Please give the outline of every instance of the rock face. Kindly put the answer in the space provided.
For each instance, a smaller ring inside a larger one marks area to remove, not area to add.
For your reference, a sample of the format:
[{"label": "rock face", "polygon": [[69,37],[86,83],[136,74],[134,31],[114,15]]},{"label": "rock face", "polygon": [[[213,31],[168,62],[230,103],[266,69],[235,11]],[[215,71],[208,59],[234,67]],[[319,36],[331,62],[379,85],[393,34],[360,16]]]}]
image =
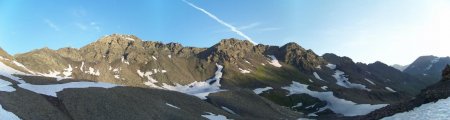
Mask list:
[{"label": "rock face", "polygon": [[447,65],[445,69],[443,70],[442,75],[442,80],[450,80],[450,65]]},{"label": "rock face", "polygon": [[[208,48],[185,47],[177,43],[165,43],[149,41],[144,41],[133,35],[112,34],[101,38],[81,48],[63,48],[56,50],[45,48],[13,56],[8,55],[0,49],[0,56],[8,59],[0,60],[6,66],[26,73],[17,75],[21,80],[4,73],[9,73],[6,68],[0,70],[0,80],[10,81],[12,85],[4,84],[18,90],[6,93],[0,91],[0,103],[6,110],[11,111],[24,119],[31,119],[35,117],[46,119],[119,119],[146,119],[203,119],[202,115],[211,113],[223,115],[231,119],[296,119],[302,117],[309,117],[314,118],[343,116],[330,108],[336,101],[315,96],[324,94],[349,104],[348,109],[360,109],[354,106],[361,104],[391,104],[410,99],[424,87],[420,80],[380,62],[368,64],[353,62],[349,57],[341,57],[333,54],[317,55],[311,50],[307,50],[295,43],[289,43],[283,46],[255,45],[250,42],[231,38],[222,40],[218,43]],[[26,89],[21,89],[25,85],[52,85],[69,84],[80,81],[85,82],[102,82],[116,84],[122,87],[107,88],[76,88],[64,89],[55,96],[49,96]],[[286,88],[296,83],[308,86],[301,91],[311,90],[311,93],[291,94]],[[51,105],[40,112],[34,113],[20,108],[41,107]],[[33,99],[42,104],[35,104],[25,105]],[[199,99],[193,96],[206,94],[205,98]],[[27,96],[24,101],[17,101],[22,96]],[[170,113],[180,113],[174,115]],[[185,118],[181,116],[190,116]]]}]

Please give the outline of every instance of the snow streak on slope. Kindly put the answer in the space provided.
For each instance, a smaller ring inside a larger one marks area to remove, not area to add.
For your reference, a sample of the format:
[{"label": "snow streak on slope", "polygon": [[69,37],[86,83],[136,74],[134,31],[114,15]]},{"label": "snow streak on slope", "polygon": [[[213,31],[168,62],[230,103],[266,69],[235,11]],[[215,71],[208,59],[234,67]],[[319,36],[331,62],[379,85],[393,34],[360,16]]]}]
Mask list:
[{"label": "snow streak on slope", "polygon": [[264,88],[259,88],[252,90],[255,92],[253,93],[259,94],[264,93],[262,92],[267,91],[273,89],[272,87],[266,87]]},{"label": "snow streak on slope", "polygon": [[344,72],[339,70],[336,70],[334,69],[336,69],[336,65],[332,64],[327,64],[327,67],[333,70],[334,70],[335,70],[335,73],[336,74],[332,75],[337,81],[336,82],[337,85],[347,88],[354,88],[363,90],[372,91],[369,89],[365,86],[361,84],[351,83],[347,77],[346,77]]},{"label": "snow streak on slope", "polygon": [[18,86],[25,89],[32,91],[36,93],[42,94],[50,96],[57,97],[57,92],[59,92],[65,89],[70,88],[87,88],[91,87],[106,88],[110,88],[115,87],[118,85],[107,83],[103,83],[97,82],[99,83],[91,82],[72,82],[70,83],[59,84],[43,85],[35,85],[26,83],[24,84],[19,84]]},{"label": "snow streak on slope", "polygon": [[281,67],[282,66],[274,55],[268,55],[271,59],[271,61],[269,63],[274,66],[277,67]]},{"label": "snow streak on slope", "polygon": [[13,74],[28,75],[3,64],[4,63],[0,62],[0,75],[2,75],[6,77],[8,77],[20,83],[18,86],[24,89],[26,89],[32,91],[36,93],[52,96],[56,97],[56,93],[65,89],[70,88],[83,88],[94,87],[111,88],[117,86],[117,85],[106,83],[85,82],[73,82],[61,84],[40,85],[35,85],[27,83],[19,78],[12,75]]},{"label": "snow streak on slope", "polygon": [[443,99],[436,101],[438,102],[424,104],[420,106],[415,108],[411,111],[400,113],[395,114],[395,115],[383,118],[382,120],[448,120],[450,117],[450,98],[446,98],[448,99]]},{"label": "snow streak on slope", "polygon": [[205,112],[208,114],[206,115],[201,115],[201,116],[206,118],[210,120],[228,120],[225,116],[217,114],[217,115],[210,112]]},{"label": "snow streak on slope", "polygon": [[184,86],[177,83],[175,86],[168,85],[164,83],[162,87],[168,90],[176,91],[187,94],[193,95],[200,98],[201,99],[206,99],[206,95],[207,96],[211,93],[219,92],[220,91],[224,91],[220,89],[221,83],[220,85],[220,80],[222,77],[222,72],[223,66],[216,64],[217,68],[218,68],[216,72],[214,77],[208,80],[200,82],[197,82],[197,81]]},{"label": "snow streak on slope", "polygon": [[336,70],[334,75],[331,75],[337,80],[336,84],[343,87],[348,88],[354,88],[364,90],[371,91],[370,89],[366,88],[367,87],[361,84],[351,83],[347,77],[345,77],[344,72],[339,70]]},{"label": "snow streak on slope", "polygon": [[336,113],[343,114],[341,115],[347,116],[351,116],[364,115],[382,107],[386,106],[388,104],[379,104],[375,105],[367,104],[357,104],[351,101],[350,101],[343,99],[338,98],[333,95],[333,92],[322,92],[312,91],[306,88],[309,86],[307,85],[296,82],[293,82],[290,86],[284,87],[281,88],[289,91],[289,95],[288,96],[295,94],[306,94],[310,95],[328,103],[327,104],[324,108],[321,109],[329,109]]},{"label": "snow streak on slope", "polygon": [[317,72],[314,72],[313,74],[316,79],[324,81],[323,80],[320,76],[319,76]]}]

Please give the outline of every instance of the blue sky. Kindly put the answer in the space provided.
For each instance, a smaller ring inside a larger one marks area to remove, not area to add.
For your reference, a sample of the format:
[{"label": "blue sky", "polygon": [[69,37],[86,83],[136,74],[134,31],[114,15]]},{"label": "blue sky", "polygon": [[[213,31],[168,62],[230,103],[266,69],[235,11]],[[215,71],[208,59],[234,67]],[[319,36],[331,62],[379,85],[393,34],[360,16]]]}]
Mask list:
[{"label": "blue sky", "polygon": [[[422,55],[450,56],[450,0],[244,0],[228,0],[224,1],[198,0],[189,0],[185,3],[181,0],[85,0],[0,0],[0,47],[13,54],[26,52],[37,48],[48,47],[54,49],[65,47],[74,47],[78,48],[94,41],[103,36],[115,33],[135,35],[145,40],[181,43],[186,46],[208,47],[225,38],[237,38],[244,39],[243,34],[257,43],[273,45],[283,45],[289,42],[295,42],[307,49],[311,49],[320,55],[324,53],[335,53],[342,56],[348,56],[359,62],[370,63],[378,60],[390,64],[407,64]],[[235,32],[231,30],[230,26],[236,28]],[[210,15],[215,16],[219,19],[214,19]],[[206,10],[201,12],[198,8]],[[238,35],[237,31],[243,33]]]}]

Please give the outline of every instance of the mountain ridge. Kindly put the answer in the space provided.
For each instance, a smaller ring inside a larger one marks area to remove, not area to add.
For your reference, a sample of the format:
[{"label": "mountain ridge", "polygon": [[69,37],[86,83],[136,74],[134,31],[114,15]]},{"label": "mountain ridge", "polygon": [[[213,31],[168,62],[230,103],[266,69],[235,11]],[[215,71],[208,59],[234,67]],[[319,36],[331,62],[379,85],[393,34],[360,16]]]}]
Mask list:
[{"label": "mountain ridge", "polygon": [[[282,46],[273,46],[260,44],[255,45],[248,41],[231,38],[222,40],[213,46],[205,48],[185,47],[178,43],[167,43],[144,41],[134,35],[126,35],[114,34],[103,37],[92,43],[80,48],[63,48],[56,50],[45,48],[34,50],[27,53],[14,55],[11,59],[23,65],[23,69],[17,69],[30,74],[18,76],[22,81],[13,84],[19,84],[16,89],[21,90],[20,84],[28,84],[41,85],[68,84],[81,81],[109,83],[126,87],[128,89],[107,88],[104,92],[98,93],[85,88],[63,93],[72,95],[81,92],[88,92],[87,96],[103,95],[105,93],[115,94],[134,90],[127,87],[142,88],[146,91],[154,91],[151,89],[158,89],[174,91],[189,95],[196,96],[210,104],[219,108],[224,107],[233,111],[244,110],[236,114],[253,118],[268,117],[272,115],[282,118],[328,116],[344,116],[364,114],[381,106],[392,104],[411,99],[418,92],[417,88],[425,87],[418,80],[398,70],[380,62],[368,64],[356,63],[349,57],[342,57],[331,53],[320,56],[314,53],[314,51],[305,49],[296,43],[288,43]],[[344,106],[350,109],[363,109],[368,110],[357,114],[346,113],[332,106]],[[50,99],[66,101],[65,105],[76,104],[62,97],[50,97]],[[262,116],[256,111],[249,111],[256,108],[261,109],[267,109],[274,113],[266,112]],[[305,89],[311,91],[306,93],[290,93],[296,89]],[[270,106],[258,106],[249,102],[258,100],[260,105],[265,104]],[[232,118],[240,118],[226,113],[225,116]],[[246,100],[236,102],[234,97]],[[241,106],[237,104],[247,104],[253,106]],[[138,94],[133,94],[130,99],[134,98]],[[96,108],[95,112],[104,112]],[[305,84],[307,88],[300,88]],[[76,114],[80,111],[71,111]],[[282,111],[287,114],[278,114]],[[335,103],[336,100],[343,101]],[[118,101],[123,99],[113,99]],[[104,96],[108,98],[113,96]]]}]

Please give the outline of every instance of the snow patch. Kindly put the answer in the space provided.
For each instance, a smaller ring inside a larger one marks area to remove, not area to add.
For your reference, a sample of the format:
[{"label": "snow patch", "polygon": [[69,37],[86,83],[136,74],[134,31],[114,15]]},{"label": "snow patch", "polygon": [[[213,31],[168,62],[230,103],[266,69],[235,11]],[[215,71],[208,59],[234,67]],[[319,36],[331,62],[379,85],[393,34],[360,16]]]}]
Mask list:
[{"label": "snow patch", "polygon": [[322,86],[321,89],[326,90],[329,88],[326,86]]},{"label": "snow patch", "polygon": [[130,63],[126,60],[125,59],[123,55],[121,58],[121,62],[129,65]]},{"label": "snow patch", "polygon": [[72,75],[72,71],[73,69],[71,65],[69,63],[69,67],[65,69],[64,68],[63,74],[64,76],[69,77]]},{"label": "snow patch", "polygon": [[95,68],[89,67],[89,71],[83,71],[86,73],[91,75],[100,76],[100,71],[98,70],[93,69]]},{"label": "snow patch", "polygon": [[361,84],[359,84],[351,83],[347,77],[345,77],[344,72],[339,70],[335,70],[335,74],[331,76],[333,76],[337,81],[336,84],[343,87],[348,88],[354,88],[363,90],[372,91],[369,89],[365,86]]},{"label": "snow patch", "polygon": [[237,114],[235,112],[230,109],[226,107],[222,106],[221,108],[226,111],[233,114]]},{"label": "snow patch", "polygon": [[37,73],[37,75],[41,75],[42,76],[56,78],[58,82],[59,81],[63,79],[67,79],[71,78],[73,69],[71,65],[69,64],[68,68],[65,68],[63,72],[53,71],[49,71],[49,73]]},{"label": "snow patch", "polygon": [[307,94],[311,96],[327,102],[327,105],[322,109],[329,109],[336,113],[339,113],[344,115],[345,116],[351,116],[364,115],[382,107],[386,106],[388,104],[379,104],[375,105],[367,104],[357,104],[351,101],[350,101],[343,99],[338,98],[333,95],[333,92],[322,92],[312,91],[306,88],[309,86],[307,85],[296,82],[293,82],[290,86],[284,87],[281,88],[289,91],[289,92],[288,96],[295,94]]},{"label": "snow patch", "polygon": [[438,57],[439,58],[434,58],[434,59],[429,62],[431,63],[427,66],[426,70],[430,70],[432,68],[433,64],[437,63],[438,61],[439,63],[440,58]]},{"label": "snow patch", "polygon": [[72,82],[68,83],[60,84],[42,85],[35,85],[26,83],[18,84],[19,87],[32,91],[36,93],[42,94],[50,96],[57,97],[57,92],[59,92],[65,89],[72,88],[87,88],[91,87],[108,88],[116,87],[118,85],[108,83],[104,83],[98,82],[99,83],[91,82]]},{"label": "snow patch", "polygon": [[365,78],[366,81],[373,85],[377,85],[369,79]]},{"label": "snow patch", "polygon": [[334,64],[329,63],[325,66],[333,70],[336,69],[336,65]]},{"label": "snow patch", "polygon": [[9,82],[4,80],[0,79],[0,91],[7,92],[12,92],[16,90],[16,89],[11,86],[13,84]]},{"label": "snow patch", "polygon": [[0,117],[5,120],[21,120],[18,116],[13,113],[6,110],[1,106],[3,105],[0,105]]},{"label": "snow patch", "polygon": [[166,104],[167,106],[172,107],[177,109],[181,109],[180,108],[174,105],[167,103]]},{"label": "snow patch", "polygon": [[271,59],[272,60],[268,63],[276,67],[282,67],[282,66],[274,55],[268,55]]},{"label": "snow patch", "polygon": [[223,66],[216,64],[217,68],[218,68],[216,72],[214,77],[210,79],[205,81],[199,82],[196,81],[187,85],[184,85],[184,86],[177,83],[175,86],[168,85],[164,83],[163,84],[162,88],[169,90],[176,91],[187,94],[195,96],[200,98],[201,99],[205,100],[207,95],[208,96],[211,92],[212,93],[223,91],[223,90],[220,89],[221,84],[220,83],[220,79],[221,79],[223,74],[222,72]]},{"label": "snow patch", "polygon": [[385,89],[391,92],[397,92],[389,87],[385,87]]},{"label": "snow patch", "polygon": [[321,66],[319,65],[315,67],[318,69],[321,69]]},{"label": "snow patch", "polygon": [[206,115],[201,115],[201,116],[206,118],[210,120],[228,120],[225,116],[217,114],[217,115],[210,112],[205,112],[208,114]]},{"label": "snow patch", "polygon": [[273,89],[272,87],[266,87],[264,88],[257,88],[253,90],[255,92],[253,93],[259,94],[264,93],[262,92],[267,91]]},{"label": "snow patch", "polygon": [[317,73],[318,72],[314,72],[313,75],[314,75],[316,79],[324,81]]},{"label": "snow patch", "polygon": [[172,56],[170,55],[168,55],[168,58],[172,58]]},{"label": "snow patch", "polygon": [[418,107],[417,107],[410,111],[401,113],[398,113],[388,117],[382,118],[382,120],[448,120],[450,117],[450,98],[445,98],[447,99],[441,99],[436,102],[424,104]]},{"label": "snow patch", "polygon": [[158,59],[154,56],[151,57],[155,60],[156,60]]},{"label": "snow patch", "polygon": [[302,107],[303,105],[304,104],[300,102],[300,103],[295,104],[297,105],[292,106],[292,108]]},{"label": "snow patch", "polygon": [[241,68],[239,68],[240,72],[244,74],[250,73],[252,71],[248,70],[245,70]]}]

